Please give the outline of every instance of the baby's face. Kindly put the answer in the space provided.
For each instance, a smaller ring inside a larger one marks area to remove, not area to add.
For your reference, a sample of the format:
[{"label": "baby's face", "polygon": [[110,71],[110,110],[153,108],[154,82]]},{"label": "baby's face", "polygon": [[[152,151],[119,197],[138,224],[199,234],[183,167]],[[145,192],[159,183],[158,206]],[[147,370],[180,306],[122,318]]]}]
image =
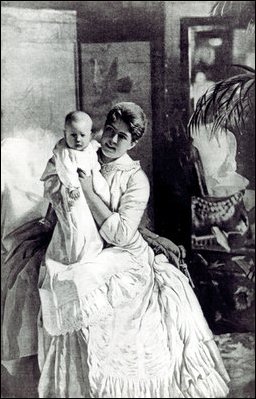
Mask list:
[{"label": "baby's face", "polygon": [[88,145],[91,139],[91,131],[92,125],[90,121],[80,121],[78,122],[71,122],[71,124],[66,125],[64,133],[65,133],[65,137],[67,145],[71,148],[77,150],[81,151],[85,149]]}]

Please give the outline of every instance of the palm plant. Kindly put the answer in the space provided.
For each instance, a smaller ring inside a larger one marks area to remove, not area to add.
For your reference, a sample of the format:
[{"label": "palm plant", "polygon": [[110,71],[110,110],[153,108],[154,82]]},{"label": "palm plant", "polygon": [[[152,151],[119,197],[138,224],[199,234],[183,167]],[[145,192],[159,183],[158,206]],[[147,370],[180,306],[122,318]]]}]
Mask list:
[{"label": "palm plant", "polygon": [[[221,128],[228,129],[235,132],[241,133],[253,127],[255,120],[255,70],[247,66],[239,65],[233,65],[240,68],[241,72],[229,78],[222,80],[217,83],[200,98],[189,122],[189,130],[196,129],[201,125],[212,123],[211,131],[213,135]],[[247,26],[247,33],[252,35],[255,25],[255,5],[254,1],[220,1],[215,3],[210,15],[217,17],[231,17],[239,21],[243,20]]]},{"label": "palm plant", "polygon": [[[232,65],[241,70],[235,75],[218,82],[208,89],[204,95],[200,97],[197,103],[196,108],[191,117],[188,126],[188,131],[192,135],[193,131],[197,131],[201,125],[210,126],[210,130],[212,137],[217,136],[220,129],[232,131],[236,135],[241,135],[248,133],[254,134],[255,118],[255,70],[250,67],[242,65]],[[217,17],[231,17],[236,19],[242,25],[241,20],[247,24],[247,33],[251,35],[255,25],[254,16],[254,2],[250,1],[221,1],[216,2],[212,10],[211,15]],[[208,215],[203,214],[199,216],[204,218],[205,226],[209,227],[207,223],[212,215],[214,210],[214,204],[209,201]],[[239,220],[245,220],[248,229],[248,219],[241,202],[239,210]],[[225,237],[219,227],[216,236],[218,244],[220,238]],[[197,198],[192,203],[192,208],[196,210],[197,202]],[[198,177],[199,181],[203,181],[203,175],[199,172]],[[220,203],[216,200],[216,208],[218,214]],[[208,192],[201,189],[201,193],[203,196]],[[243,234],[242,240],[247,237]],[[220,218],[221,222],[225,219]]]},{"label": "palm plant", "polygon": [[190,120],[189,125],[190,129],[196,129],[201,125],[212,123],[211,132],[213,136],[220,128],[228,129],[237,132],[242,133],[247,130],[250,123],[254,120],[255,100],[255,70],[249,67],[241,65],[235,65],[240,68],[245,72],[223,80],[218,82],[210,89],[198,100],[196,108]]},{"label": "palm plant", "polygon": [[255,5],[254,1],[216,1],[211,11],[210,15],[217,17],[230,17],[236,19],[239,25],[242,25],[246,20],[247,28],[250,30],[254,30],[255,24]]}]

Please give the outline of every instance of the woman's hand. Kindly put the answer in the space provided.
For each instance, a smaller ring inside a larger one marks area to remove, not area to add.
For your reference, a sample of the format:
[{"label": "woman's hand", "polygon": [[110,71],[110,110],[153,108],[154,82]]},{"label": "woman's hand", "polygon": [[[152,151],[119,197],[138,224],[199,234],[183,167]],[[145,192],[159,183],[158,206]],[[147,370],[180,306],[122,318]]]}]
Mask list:
[{"label": "woman's hand", "polygon": [[176,257],[180,259],[180,260],[185,259],[186,255],[186,251],[184,247],[181,245],[177,245],[175,244],[170,240],[166,238],[159,236],[161,237],[157,238],[157,242],[164,248],[168,251],[172,252]]},{"label": "woman's hand", "polygon": [[92,177],[93,176],[88,176],[80,169],[77,170],[79,177],[80,183],[82,187],[83,191],[86,196],[87,192],[89,194],[94,192],[93,188]]},{"label": "woman's hand", "polygon": [[181,252],[178,246],[168,239],[163,237],[159,237],[155,239],[157,253],[162,253],[166,256],[170,263],[173,263],[176,267],[177,265],[178,268],[181,257]]},{"label": "woman's hand", "polygon": [[112,215],[112,213],[103,201],[95,192],[93,188],[92,176],[86,176],[86,175],[82,170],[78,168],[77,171],[84,196],[93,215],[94,219],[100,228],[105,221],[105,220]]},{"label": "woman's hand", "polygon": [[186,251],[184,247],[180,245],[179,246],[175,244],[170,240],[164,237],[159,236],[161,237],[156,238],[155,241],[155,249],[157,253],[162,253],[166,256],[170,263],[172,263],[177,267],[179,268],[180,264],[180,262],[185,260],[186,255]]},{"label": "woman's hand", "polygon": [[185,259],[186,255],[186,251],[184,247],[180,245],[179,246],[175,244],[170,240],[164,237],[159,236],[156,234],[152,232],[147,228],[141,226],[139,229],[143,237],[149,244],[153,249],[156,255],[162,253],[166,256],[170,263],[174,264],[175,266],[179,267],[180,262]]}]

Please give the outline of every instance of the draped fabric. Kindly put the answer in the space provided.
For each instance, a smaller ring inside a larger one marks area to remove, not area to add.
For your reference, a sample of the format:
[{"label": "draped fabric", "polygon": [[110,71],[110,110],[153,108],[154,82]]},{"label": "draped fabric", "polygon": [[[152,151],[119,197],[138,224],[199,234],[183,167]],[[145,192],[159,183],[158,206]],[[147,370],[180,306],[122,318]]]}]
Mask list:
[{"label": "draped fabric", "polygon": [[[66,262],[67,252],[64,241],[59,245],[49,245],[40,273],[39,289],[42,306],[42,312],[38,328],[39,334],[39,361],[41,372],[38,395],[42,398],[58,397],[131,398],[175,397],[186,398],[226,397],[228,390],[227,383],[229,379],[210,331],[202,313],[200,306],[186,278],[181,272],[168,262],[164,255],[155,255],[137,230],[149,197],[149,183],[138,162],[133,162],[127,154],[110,164],[103,165],[101,170],[110,187],[110,205],[112,214],[102,225],[99,232],[104,241],[103,250],[98,252],[90,247],[80,247],[80,255],[75,262]],[[49,185],[49,196],[53,202],[56,191]],[[86,228],[90,231],[91,218],[86,218]],[[58,200],[59,210],[63,206]]]},{"label": "draped fabric", "polygon": [[212,123],[206,126],[200,126],[200,128],[193,133],[193,145],[198,149],[203,166],[206,183],[209,195],[216,197],[225,197],[230,196],[238,191],[245,190],[249,183],[248,179],[237,172],[237,165],[236,161],[237,153],[237,144],[235,135],[228,130],[219,129],[215,135],[211,134]]},{"label": "draped fabric", "polygon": [[52,229],[47,229],[44,225],[40,223],[40,218],[24,224],[9,235],[5,237],[5,242],[7,242],[10,249],[7,256],[4,256],[1,263],[1,277],[2,281],[1,288],[1,356],[2,360],[12,360],[37,354],[38,349],[37,320],[40,307],[40,299],[38,289],[38,280],[40,267],[46,251],[52,236]]}]

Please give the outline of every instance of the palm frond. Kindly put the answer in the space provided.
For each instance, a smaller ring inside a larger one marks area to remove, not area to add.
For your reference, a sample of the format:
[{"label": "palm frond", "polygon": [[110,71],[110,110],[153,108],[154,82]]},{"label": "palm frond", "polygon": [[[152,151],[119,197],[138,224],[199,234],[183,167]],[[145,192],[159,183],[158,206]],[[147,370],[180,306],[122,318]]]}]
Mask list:
[{"label": "palm frond", "polygon": [[212,16],[220,16],[222,17],[226,15],[230,16],[230,12],[232,8],[232,6],[234,2],[232,1],[217,1],[213,6],[211,11],[210,14]]},{"label": "palm frond", "polygon": [[203,95],[198,101],[194,112],[191,117],[188,125],[189,131],[197,131],[200,125],[212,124],[211,132],[213,136],[220,128],[225,129],[233,129],[237,130],[241,133],[244,129],[248,119],[254,115],[255,95],[255,73],[251,68],[243,67],[249,72],[241,74],[235,76],[218,82]]},{"label": "palm frond", "polygon": [[252,18],[247,25],[247,35],[252,36],[255,34],[255,18]]},{"label": "palm frond", "polygon": [[217,17],[227,17],[232,18],[238,22],[242,22],[248,27],[252,28],[255,24],[255,1],[217,1],[213,6],[210,15]]},{"label": "palm frond", "polygon": [[232,64],[231,66],[240,68],[248,72],[250,72],[254,74],[255,73],[255,69],[253,69],[253,68],[246,65],[236,64]]}]

